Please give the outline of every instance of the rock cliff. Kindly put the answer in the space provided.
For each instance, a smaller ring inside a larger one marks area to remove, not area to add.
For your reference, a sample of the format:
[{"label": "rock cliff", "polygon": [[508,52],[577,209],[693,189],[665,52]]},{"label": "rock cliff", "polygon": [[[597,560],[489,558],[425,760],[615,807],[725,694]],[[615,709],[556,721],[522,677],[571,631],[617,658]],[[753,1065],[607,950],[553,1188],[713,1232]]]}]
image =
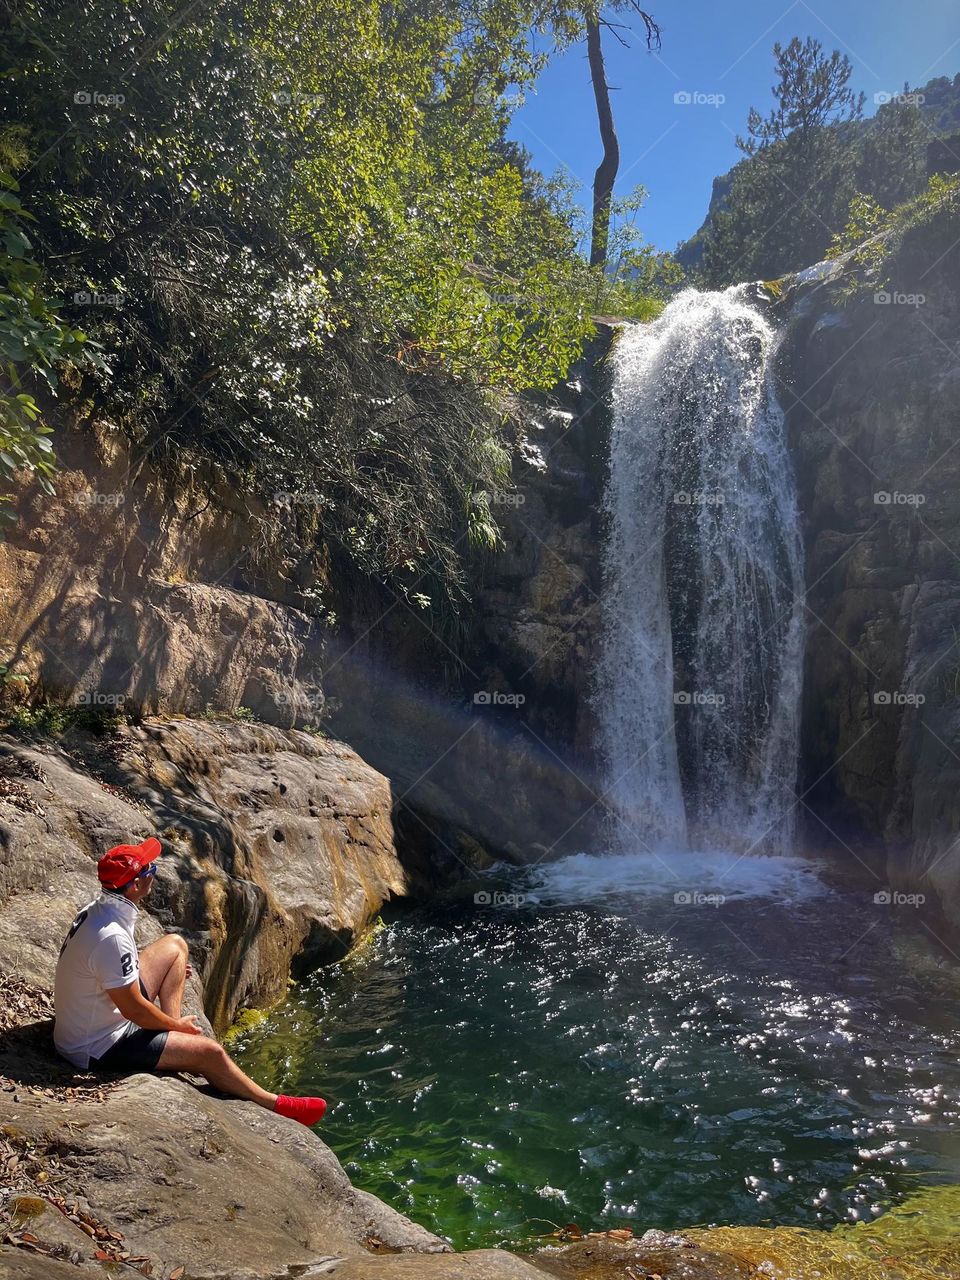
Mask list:
[{"label": "rock cliff", "polygon": [[504,543],[497,552],[473,555],[469,565],[473,606],[457,627],[446,631],[402,600],[379,601],[353,614],[342,636],[330,638],[321,682],[332,703],[331,726],[392,780],[412,838],[421,835],[436,859],[476,865],[476,842],[491,853],[522,864],[588,848],[604,815],[593,755],[591,683],[599,638],[602,500],[608,453],[605,362],[614,330],[607,324],[550,403],[522,406],[513,458],[512,487],[493,495]]},{"label": "rock cliff", "polygon": [[373,582],[323,583],[338,616],[332,626],[310,607],[309,584],[324,576],[323,549],[296,549],[282,507],[263,507],[218,473],[139,455],[110,424],[65,424],[56,439],[62,466],[54,498],[27,486],[18,497],[18,523],[0,549],[0,660],[37,695],[101,711],[148,715],[246,712],[284,727],[322,721],[390,778],[410,835],[423,834],[426,860],[474,864],[490,854],[523,862],[585,847],[598,811],[598,790],[592,773],[589,680],[598,633],[600,508],[606,452],[602,359],[611,339],[608,327],[549,404],[515,406],[514,485],[492,497],[504,538],[500,551],[467,556],[472,607],[459,619],[443,619]]},{"label": "rock cliff", "polygon": [[960,508],[957,497],[960,463],[960,363],[955,340],[960,312],[960,266],[954,225],[915,228],[885,266],[890,277],[880,286],[852,289],[845,272],[799,299],[788,321],[781,363],[783,394],[805,535],[808,619],[801,763],[807,840],[841,858],[851,855],[880,866],[892,887],[924,893],[960,923],[960,852],[956,843],[960,808]]}]

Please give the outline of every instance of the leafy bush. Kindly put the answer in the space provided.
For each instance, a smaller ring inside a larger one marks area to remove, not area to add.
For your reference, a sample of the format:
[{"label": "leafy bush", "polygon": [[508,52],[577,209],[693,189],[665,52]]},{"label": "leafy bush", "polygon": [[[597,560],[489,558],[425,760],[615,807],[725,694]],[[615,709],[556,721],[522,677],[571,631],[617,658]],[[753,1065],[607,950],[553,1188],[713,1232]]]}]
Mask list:
[{"label": "leafy bush", "polygon": [[18,472],[31,472],[45,492],[53,492],[51,477],[55,469],[55,454],[34,395],[35,384],[41,382],[52,395],[56,392],[59,367],[64,364],[93,364],[98,359],[82,332],[62,322],[44,287],[44,273],[34,257],[32,245],[23,226],[29,217],[18,199],[16,183],[10,174],[0,169],[0,378],[0,485],[8,491],[0,491],[0,535],[12,518],[10,488]]},{"label": "leafy bush", "polygon": [[595,278],[585,275],[574,212],[563,184],[544,180],[503,136],[510,115],[505,90],[530,84],[544,61],[529,39],[533,28],[573,37],[583,21],[560,4],[419,0],[398,7],[381,0],[235,0],[184,9],[170,0],[21,0],[6,33],[10,69],[0,80],[0,119],[20,121],[31,167],[21,175],[52,284],[110,359],[80,390],[93,412],[118,419],[150,459],[204,457],[222,463],[250,493],[287,508],[296,537],[324,547],[412,599],[462,597],[461,547],[498,540],[488,495],[506,471],[498,408],[502,395],[554,385],[590,333]]},{"label": "leafy bush", "polygon": [[104,737],[116,731],[127,718],[124,714],[113,709],[90,706],[39,701],[33,704],[20,704],[4,713],[4,728],[8,731],[17,732],[26,737],[60,738],[74,729],[90,733],[98,737]]},{"label": "leafy bush", "polygon": [[883,288],[889,283],[888,271],[902,250],[907,238],[942,227],[952,247],[960,230],[960,174],[946,175],[935,174],[928,182],[926,190],[918,196],[888,211],[869,198],[858,193],[852,200],[847,222],[843,230],[835,236],[827,256],[833,260],[849,253],[846,295],[852,295],[865,284],[874,289]]}]

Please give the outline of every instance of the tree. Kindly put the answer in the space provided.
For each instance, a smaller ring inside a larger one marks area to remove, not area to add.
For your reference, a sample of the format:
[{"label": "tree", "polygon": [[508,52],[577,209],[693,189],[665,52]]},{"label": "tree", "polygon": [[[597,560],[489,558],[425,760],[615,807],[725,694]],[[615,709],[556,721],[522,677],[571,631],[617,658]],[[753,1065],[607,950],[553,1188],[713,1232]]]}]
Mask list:
[{"label": "tree", "polygon": [[560,193],[504,149],[508,88],[528,84],[541,65],[530,30],[565,30],[562,8],[551,0],[340,0],[230,0],[184,7],[175,0],[23,0],[0,13],[6,56],[0,83],[0,166],[4,139],[31,215],[29,263],[14,192],[0,193],[0,356],[9,361],[0,404],[0,471],[28,463],[42,477],[50,451],[45,432],[34,431],[29,387],[17,383],[100,343],[107,365],[69,386],[91,417],[108,415],[154,463],[203,460],[225,469],[239,490],[268,504],[282,500],[300,539],[377,580],[457,607],[463,592],[462,553],[471,541],[496,541],[488,494],[504,484],[503,422],[497,411],[509,392],[548,387],[561,378],[592,328],[576,229]]},{"label": "tree", "polygon": [[[601,28],[609,29],[621,43],[626,43],[619,31],[619,25],[604,15],[603,3],[589,5],[584,11],[587,52],[603,152],[600,163],[596,169],[593,186],[590,253],[590,265],[604,267],[607,257],[612,196],[620,161],[619,146],[610,99],[610,87],[607,82],[601,35]],[[661,37],[660,28],[651,15],[641,8],[637,0],[615,0],[607,9],[611,12],[633,11],[643,20],[647,48],[660,47]]]},{"label": "tree", "polygon": [[[47,494],[53,492],[54,451],[49,437],[53,430],[44,423],[34,394],[41,386],[48,397],[56,394],[59,370],[68,365],[79,367],[100,364],[96,344],[87,343],[85,334],[61,321],[55,301],[46,293],[46,281],[24,226],[31,216],[22,208],[13,176],[0,167],[0,535],[13,518],[11,489],[17,477],[29,472]],[[0,135],[0,158],[9,163],[22,164],[26,159],[8,132]]]},{"label": "tree", "polygon": [[779,77],[772,89],[777,104],[765,118],[754,107],[749,111],[746,138],[737,137],[737,145],[746,155],[755,155],[758,150],[791,139],[801,152],[809,149],[824,126],[861,117],[865,97],[862,92],[858,95],[848,86],[853,67],[848,58],[836,51],[826,58],[821,43],[810,36],[803,43],[795,36],[785,49],[778,41],[773,50]]},{"label": "tree", "polygon": [[857,172],[857,190],[873,198],[885,209],[891,209],[918,194],[926,183],[926,148],[932,134],[909,88],[905,87],[904,93],[880,108],[864,140]]},{"label": "tree", "polygon": [[851,90],[852,63],[837,51],[826,56],[819,41],[794,37],[786,47],[778,43],[773,47],[778,76],[772,90],[776,104],[766,117],[751,107],[745,136],[736,140],[746,159],[734,169],[730,191],[703,248],[706,279],[717,285],[745,278],[771,278],[819,260],[842,224],[855,187],[855,148],[851,146],[852,128],[862,115],[864,95]]}]

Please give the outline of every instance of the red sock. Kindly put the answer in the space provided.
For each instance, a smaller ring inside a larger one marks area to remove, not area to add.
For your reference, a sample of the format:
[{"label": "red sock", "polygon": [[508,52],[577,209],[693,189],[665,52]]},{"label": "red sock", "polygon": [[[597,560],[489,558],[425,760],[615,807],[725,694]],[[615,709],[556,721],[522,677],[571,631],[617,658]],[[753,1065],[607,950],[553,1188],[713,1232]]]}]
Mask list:
[{"label": "red sock", "polygon": [[277,1114],[294,1119],[307,1126],[312,1126],[321,1120],[326,1110],[326,1101],[321,1098],[278,1095],[273,1109]]}]

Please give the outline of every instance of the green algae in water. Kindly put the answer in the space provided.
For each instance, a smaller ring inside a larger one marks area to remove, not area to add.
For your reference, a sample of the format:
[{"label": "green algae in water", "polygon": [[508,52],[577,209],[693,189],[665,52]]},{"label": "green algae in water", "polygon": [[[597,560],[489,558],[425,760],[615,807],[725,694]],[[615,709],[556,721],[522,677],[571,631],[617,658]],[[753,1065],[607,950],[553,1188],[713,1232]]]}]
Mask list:
[{"label": "green algae in water", "polygon": [[772,1280],[956,1280],[960,1275],[960,1189],[956,1186],[925,1188],[872,1223],[842,1224],[830,1231],[812,1231],[800,1228],[731,1227],[686,1231],[687,1236],[703,1246],[747,1263]]},{"label": "green algae in water", "polygon": [[[877,1247],[917,1251],[938,1218],[923,1184],[960,1183],[958,1020],[953,973],[941,991],[929,982],[929,967],[908,958],[924,944],[919,928],[907,948],[898,941],[889,909],[879,929],[872,895],[835,894],[805,902],[734,900],[711,912],[674,907],[672,890],[667,901],[618,896],[615,908],[590,903],[497,910],[455,905],[387,914],[388,924],[346,963],[316,974],[236,1045],[240,1062],[259,1082],[278,1091],[323,1094],[331,1107],[318,1131],[340,1157],[353,1181],[462,1248],[498,1245],[531,1249],[531,1221],[578,1222],[585,1230],[624,1227],[689,1231],[706,1223],[738,1223],[730,1248],[771,1248],[833,1258],[873,1266]],[[903,1229],[922,1202],[915,1243],[885,1242],[884,1232]],[[942,1188],[943,1218],[954,1202]]]},{"label": "green algae in water", "polygon": [[235,1044],[250,1032],[267,1021],[269,1015],[266,1010],[254,1008],[248,1008],[239,1012],[231,1025],[222,1037],[224,1044],[230,1046]]},{"label": "green algae in water", "polygon": [[[259,1008],[246,1008],[237,1013],[233,1022],[222,1037],[223,1043],[232,1049],[241,1045],[246,1037],[269,1020],[271,1010]],[[341,966],[349,965],[362,958],[366,949],[375,939],[377,935],[385,926],[383,920],[378,916],[372,922],[339,964]],[[288,985],[291,989],[295,989],[296,984],[291,980]]]}]

